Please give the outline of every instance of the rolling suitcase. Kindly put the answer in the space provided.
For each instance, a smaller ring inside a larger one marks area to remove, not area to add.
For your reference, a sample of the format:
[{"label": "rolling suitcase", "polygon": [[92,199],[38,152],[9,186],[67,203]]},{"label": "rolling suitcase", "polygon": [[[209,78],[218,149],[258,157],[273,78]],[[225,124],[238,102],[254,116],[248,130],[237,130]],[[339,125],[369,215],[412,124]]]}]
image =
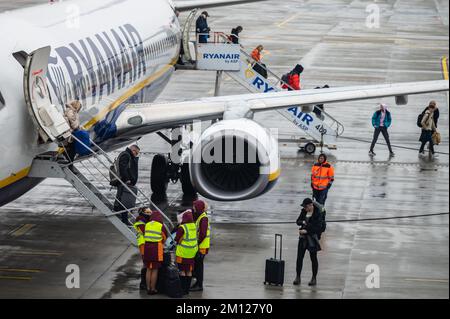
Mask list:
[{"label": "rolling suitcase", "polygon": [[[265,280],[264,284],[283,286],[284,282],[285,262],[282,258],[282,234],[275,234],[275,257],[266,260],[265,276]],[[278,236],[280,239],[280,259],[276,259],[277,257],[277,240]]]},{"label": "rolling suitcase", "polygon": [[123,190],[120,200],[123,205],[123,209],[130,209],[135,208],[136,204],[136,197],[138,193],[138,190],[136,186],[130,186],[129,184],[128,188],[133,192],[131,194],[130,191],[124,187]]},{"label": "rolling suitcase", "polygon": [[183,290],[181,285],[181,281],[179,275],[179,269],[173,264],[167,265],[169,266],[164,266],[159,270],[158,274],[157,289],[159,293],[165,294],[169,297],[174,298],[183,298]]},{"label": "rolling suitcase", "polygon": [[77,153],[80,157],[84,156],[91,155],[91,150],[86,147],[91,147],[91,144],[89,132],[84,130],[76,130],[72,133],[77,139],[79,139],[74,141],[75,149],[76,155]]}]

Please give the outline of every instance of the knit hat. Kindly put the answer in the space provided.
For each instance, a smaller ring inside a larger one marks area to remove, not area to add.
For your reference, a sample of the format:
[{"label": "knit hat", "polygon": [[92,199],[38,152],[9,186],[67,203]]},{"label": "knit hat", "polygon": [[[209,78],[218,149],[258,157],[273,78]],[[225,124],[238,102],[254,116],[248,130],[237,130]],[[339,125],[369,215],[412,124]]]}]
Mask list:
[{"label": "knit hat", "polygon": [[294,69],[294,71],[293,69],[294,73],[296,73],[300,74],[304,71],[304,67],[300,64],[297,64]]},{"label": "knit hat", "polygon": [[301,206],[304,207],[305,207],[310,204],[314,204],[313,203],[312,199],[308,198],[305,198],[302,203]]},{"label": "knit hat", "polygon": [[193,204],[194,212],[203,213],[205,211],[206,207],[206,205],[204,201],[200,200],[197,200],[193,202]]}]

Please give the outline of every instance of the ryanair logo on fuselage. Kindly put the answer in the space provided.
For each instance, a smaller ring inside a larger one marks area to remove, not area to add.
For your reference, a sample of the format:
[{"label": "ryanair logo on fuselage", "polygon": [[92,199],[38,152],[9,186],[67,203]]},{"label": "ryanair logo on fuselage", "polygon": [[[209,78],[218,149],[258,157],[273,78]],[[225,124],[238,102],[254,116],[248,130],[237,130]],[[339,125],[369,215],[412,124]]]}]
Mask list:
[{"label": "ryanair logo on fuselage", "polygon": [[125,25],[102,32],[54,49],[49,60],[48,80],[61,106],[73,99],[81,100],[83,105],[96,103],[106,96],[129,86],[141,77],[146,75],[147,71],[143,41],[141,36],[135,27],[130,24]]}]

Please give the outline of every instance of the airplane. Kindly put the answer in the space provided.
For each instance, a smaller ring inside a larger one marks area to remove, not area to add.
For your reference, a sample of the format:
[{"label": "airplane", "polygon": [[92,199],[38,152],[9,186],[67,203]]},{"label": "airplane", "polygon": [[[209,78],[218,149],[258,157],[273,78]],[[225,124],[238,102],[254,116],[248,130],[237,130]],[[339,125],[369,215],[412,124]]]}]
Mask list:
[{"label": "airplane", "polygon": [[[247,3],[261,0],[210,1],[132,0],[71,0],[26,8],[0,14],[0,29],[7,31],[0,34],[0,157],[0,207],[16,199],[41,183],[42,179],[28,177],[33,160],[40,154],[57,150],[57,133],[45,126],[46,119],[40,108],[44,105],[46,112],[63,113],[65,104],[73,100],[80,100],[83,106],[80,117],[84,129],[89,131],[91,137],[104,151],[112,151],[139,139],[144,135],[189,124],[196,120],[215,121],[201,136],[208,148],[222,141],[214,136],[227,131],[225,138],[241,139],[243,135],[254,136],[259,147],[258,152],[269,159],[264,163],[246,163],[232,167],[219,163],[210,164],[190,162],[181,164],[188,170],[188,180],[184,179],[185,184],[192,187],[205,197],[223,201],[238,201],[257,197],[272,188],[281,173],[277,142],[266,129],[251,119],[254,113],[298,106],[308,109],[311,105],[395,96],[403,103],[408,95],[448,91],[448,81],[436,81],[358,86],[329,89],[225,96],[169,103],[153,103],[170,80],[179,56],[182,32],[177,13],[194,9]],[[78,20],[67,19],[69,6],[76,7]],[[200,153],[207,153],[208,149],[200,149]]]}]

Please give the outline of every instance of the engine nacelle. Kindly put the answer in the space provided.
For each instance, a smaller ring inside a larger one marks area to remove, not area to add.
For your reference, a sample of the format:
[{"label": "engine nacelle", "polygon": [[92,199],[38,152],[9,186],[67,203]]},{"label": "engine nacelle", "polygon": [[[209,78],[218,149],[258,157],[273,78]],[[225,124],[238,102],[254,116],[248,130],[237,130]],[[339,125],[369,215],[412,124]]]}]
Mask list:
[{"label": "engine nacelle", "polygon": [[203,132],[199,140],[194,143],[190,164],[190,174],[192,183],[199,193],[207,198],[222,201],[236,201],[254,198],[270,190],[275,184],[280,174],[280,160],[277,139],[267,130],[252,120],[244,119],[224,120],[213,125]]}]

